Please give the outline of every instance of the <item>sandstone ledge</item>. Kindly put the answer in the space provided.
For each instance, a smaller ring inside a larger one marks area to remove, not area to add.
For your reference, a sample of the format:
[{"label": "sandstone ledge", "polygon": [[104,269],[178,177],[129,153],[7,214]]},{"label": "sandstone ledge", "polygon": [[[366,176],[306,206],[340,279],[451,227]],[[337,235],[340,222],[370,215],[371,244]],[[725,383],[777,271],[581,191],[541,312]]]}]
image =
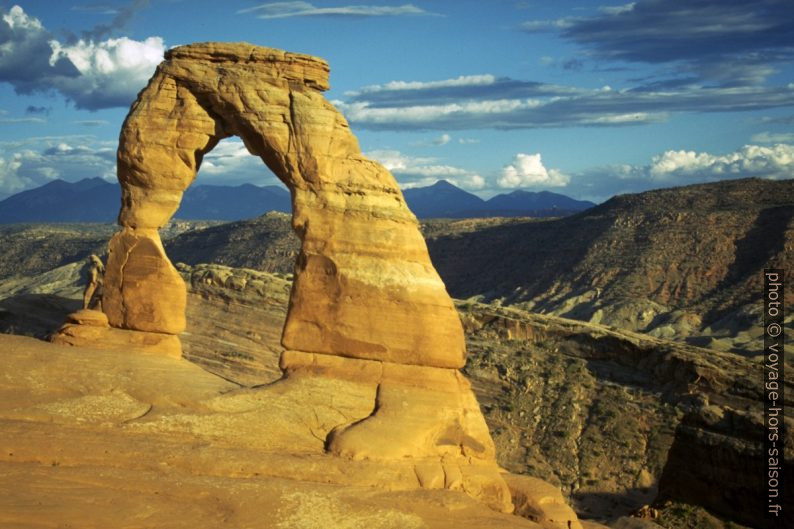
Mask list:
[{"label": "sandstone ledge", "polygon": [[[323,438],[339,421],[371,414],[373,390],[369,385],[327,378],[295,376],[261,388],[241,389],[183,360],[53,344],[22,337],[0,336],[4,357],[4,377],[0,377],[0,444],[5,448],[0,455],[0,525],[47,524],[54,520],[82,527],[125,527],[133,518],[140,526],[175,527],[313,527],[306,516],[319,516],[325,527],[531,528],[539,526],[519,517],[500,513],[499,502],[486,507],[482,500],[501,489],[494,487],[494,467],[458,458],[420,458],[384,461],[335,457],[325,453]],[[187,505],[195,506],[203,521],[199,523],[189,512],[178,514]],[[86,494],[93,498],[86,508]]]}]

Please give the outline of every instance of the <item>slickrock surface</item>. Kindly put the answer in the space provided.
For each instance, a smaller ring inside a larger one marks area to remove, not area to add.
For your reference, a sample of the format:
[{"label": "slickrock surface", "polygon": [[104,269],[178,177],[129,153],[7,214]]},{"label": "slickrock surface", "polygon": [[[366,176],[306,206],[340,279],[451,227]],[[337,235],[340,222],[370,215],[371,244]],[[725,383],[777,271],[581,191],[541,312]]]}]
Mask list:
[{"label": "slickrock surface", "polygon": [[[25,337],[0,334],[3,357],[0,378],[0,527],[160,528],[228,527],[277,529],[306,528],[539,528],[536,524],[520,517],[501,513],[472,498],[474,487],[491,485],[488,465],[461,465],[458,460],[359,461],[331,456],[324,451],[324,438],[336,424],[369,415],[375,388],[370,384],[330,377],[291,376],[272,385],[250,389],[228,382],[183,359],[52,344]],[[432,475],[450,481],[449,488],[440,478],[420,488],[417,461]]]},{"label": "slickrock surface", "polygon": [[510,475],[507,479],[508,484],[513,492],[513,496],[517,513],[540,524],[546,529],[582,529],[582,525],[573,511],[566,503],[559,489],[537,478],[528,476]]},{"label": "slickrock surface", "polygon": [[[595,325],[491,305],[458,302],[465,326],[470,357],[465,371],[482,406],[488,426],[494,434],[498,463],[509,471],[539,477],[560,488],[579,516],[606,520],[625,515],[655,500],[659,478],[666,482],[665,491],[675,502],[660,507],[662,527],[743,527],[735,524],[740,512],[750,512],[742,501],[732,501],[737,507],[724,512],[704,490],[719,491],[723,497],[753,498],[760,486],[754,479],[726,479],[725,475],[744,476],[748,467],[761,465],[757,444],[761,406],[762,386],[752,360]],[[181,335],[186,358],[238,385],[249,388],[273,382],[281,376],[279,334],[285,318],[290,283],[282,276],[216,265],[177,266],[189,286],[187,331]],[[0,308],[10,311],[0,322],[19,321],[19,330],[39,336],[46,335],[46,320],[31,321],[29,315],[53,312],[49,330],[56,328],[70,309],[71,296],[80,304],[79,273],[74,267],[64,267],[22,283],[7,281],[16,295],[0,302]],[[625,517],[609,527],[659,527],[651,521]],[[417,466],[414,472],[429,484],[440,475]],[[510,486],[517,512],[527,515],[517,487]],[[722,522],[695,504],[705,505],[735,521]],[[584,528],[597,526],[580,518]],[[31,292],[49,293],[37,299]],[[6,284],[0,283],[0,297]],[[740,422],[748,427],[735,429]]]},{"label": "slickrock surface", "polygon": [[51,337],[52,342],[75,346],[85,346],[89,347],[96,344],[102,344],[105,348],[126,354],[131,348],[139,352],[180,358],[182,354],[181,345],[178,337],[172,334],[140,331],[114,328],[109,325],[106,314],[96,310],[83,309],[69,314],[66,319],[66,323]]}]

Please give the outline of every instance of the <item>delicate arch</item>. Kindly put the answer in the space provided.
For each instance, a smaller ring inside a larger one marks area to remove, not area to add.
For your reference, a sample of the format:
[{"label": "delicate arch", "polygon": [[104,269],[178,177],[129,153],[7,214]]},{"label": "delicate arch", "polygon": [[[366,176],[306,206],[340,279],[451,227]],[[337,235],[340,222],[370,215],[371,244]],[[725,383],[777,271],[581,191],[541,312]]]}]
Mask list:
[{"label": "delicate arch", "polygon": [[102,307],[113,327],[176,335],[184,329],[185,286],[164,252],[157,229],[163,226],[178,208],[183,192],[193,182],[203,156],[223,138],[235,135],[285,183],[292,195],[294,228],[302,242],[282,340],[285,349],[407,364],[454,368],[463,367],[465,349],[460,321],[444,286],[431,263],[415,217],[410,212],[392,175],[378,164],[363,157],[344,117],[321,95],[328,87],[328,65],[317,58],[244,44],[203,43],[171,49],[144,90],[139,95],[122,127],[118,153],[118,177],[122,187],[121,230],[111,241]]}]

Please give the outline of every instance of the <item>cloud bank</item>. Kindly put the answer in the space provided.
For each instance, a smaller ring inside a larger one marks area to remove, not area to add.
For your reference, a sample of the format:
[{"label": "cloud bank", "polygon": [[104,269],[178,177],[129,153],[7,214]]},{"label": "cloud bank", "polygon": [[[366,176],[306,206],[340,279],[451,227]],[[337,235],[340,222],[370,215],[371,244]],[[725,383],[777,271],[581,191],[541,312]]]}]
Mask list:
[{"label": "cloud bank", "polygon": [[646,86],[617,90],[607,86],[591,89],[518,80],[484,74],[426,82],[400,81],[365,87],[357,91],[347,93],[348,99],[332,101],[354,126],[370,130],[460,130],[480,128],[509,129],[585,126],[590,127],[608,127],[634,125],[665,121],[672,113],[691,112],[702,113],[762,110],[794,105],[794,83],[779,87],[748,86],[738,87]]},{"label": "cloud bank", "polygon": [[580,198],[602,201],[616,194],[633,193],[658,188],[752,177],[781,180],[794,178],[794,144],[777,144],[772,146],[746,145],[733,152],[722,154],[681,150],[669,150],[652,157],[647,165],[621,165],[592,168],[572,175],[568,188]]},{"label": "cloud bank", "polygon": [[791,60],[794,56],[794,42],[791,36],[791,22],[794,18],[794,4],[789,0],[754,0],[726,2],[722,0],[642,0],[625,5],[601,9],[597,16],[551,20],[531,20],[520,26],[526,31],[558,31],[563,37],[580,45],[595,59],[673,66],[678,75],[689,76],[723,86],[734,86],[760,84],[774,71],[774,64]]}]

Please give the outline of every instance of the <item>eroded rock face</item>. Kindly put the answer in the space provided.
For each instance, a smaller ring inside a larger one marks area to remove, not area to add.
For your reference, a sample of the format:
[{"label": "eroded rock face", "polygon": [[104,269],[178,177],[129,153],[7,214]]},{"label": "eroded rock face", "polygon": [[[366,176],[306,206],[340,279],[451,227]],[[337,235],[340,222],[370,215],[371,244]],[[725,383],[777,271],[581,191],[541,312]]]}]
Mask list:
[{"label": "eroded rock face", "polygon": [[[290,394],[303,385],[322,380],[343,388],[362,388],[361,414],[343,415],[323,433],[325,451],[351,459],[412,464],[417,487],[459,489],[501,511],[512,511],[511,497],[495,462],[493,442],[470,386],[458,370],[464,363],[465,349],[461,322],[442,282],[431,263],[423,237],[392,175],[382,166],[364,157],[343,116],[320,93],[328,87],[328,65],[320,59],[246,44],[203,43],[171,49],[146,88],[139,95],[122,128],[118,153],[118,177],[122,187],[121,230],[111,239],[102,305],[110,326],[106,328],[150,336],[173,336],[185,329],[185,285],[163,250],[158,231],[178,208],[183,192],[192,183],[203,157],[223,138],[235,135],[285,183],[292,193],[293,211],[292,225],[302,242],[281,341],[286,351],[280,359],[285,378],[265,392],[269,395]],[[72,341],[85,338],[79,329],[68,328]],[[313,404],[301,396],[304,407],[317,414]],[[331,394],[321,397],[331,403],[339,396]]]},{"label": "eroded rock face", "polygon": [[[112,242],[104,302],[111,325],[137,330],[176,333],[183,329],[184,295],[165,255],[155,256],[161,245],[155,229],[163,226],[177,209],[184,190],[192,183],[203,156],[222,139],[236,134],[290,188],[293,198],[293,226],[302,241],[283,339],[287,349],[409,364],[458,369],[464,362],[463,331],[450,299],[429,258],[424,240],[390,172],[364,157],[343,116],[320,93],[328,87],[328,64],[317,58],[244,44],[205,43],[180,47],[166,52],[166,58],[131,109],[122,129],[118,154],[118,176],[122,186],[122,206],[118,221],[125,228]],[[138,287],[134,304],[128,301],[127,284]],[[163,281],[156,283],[138,281],[140,276],[158,275]],[[129,308],[142,304],[147,309],[135,312]]]}]

